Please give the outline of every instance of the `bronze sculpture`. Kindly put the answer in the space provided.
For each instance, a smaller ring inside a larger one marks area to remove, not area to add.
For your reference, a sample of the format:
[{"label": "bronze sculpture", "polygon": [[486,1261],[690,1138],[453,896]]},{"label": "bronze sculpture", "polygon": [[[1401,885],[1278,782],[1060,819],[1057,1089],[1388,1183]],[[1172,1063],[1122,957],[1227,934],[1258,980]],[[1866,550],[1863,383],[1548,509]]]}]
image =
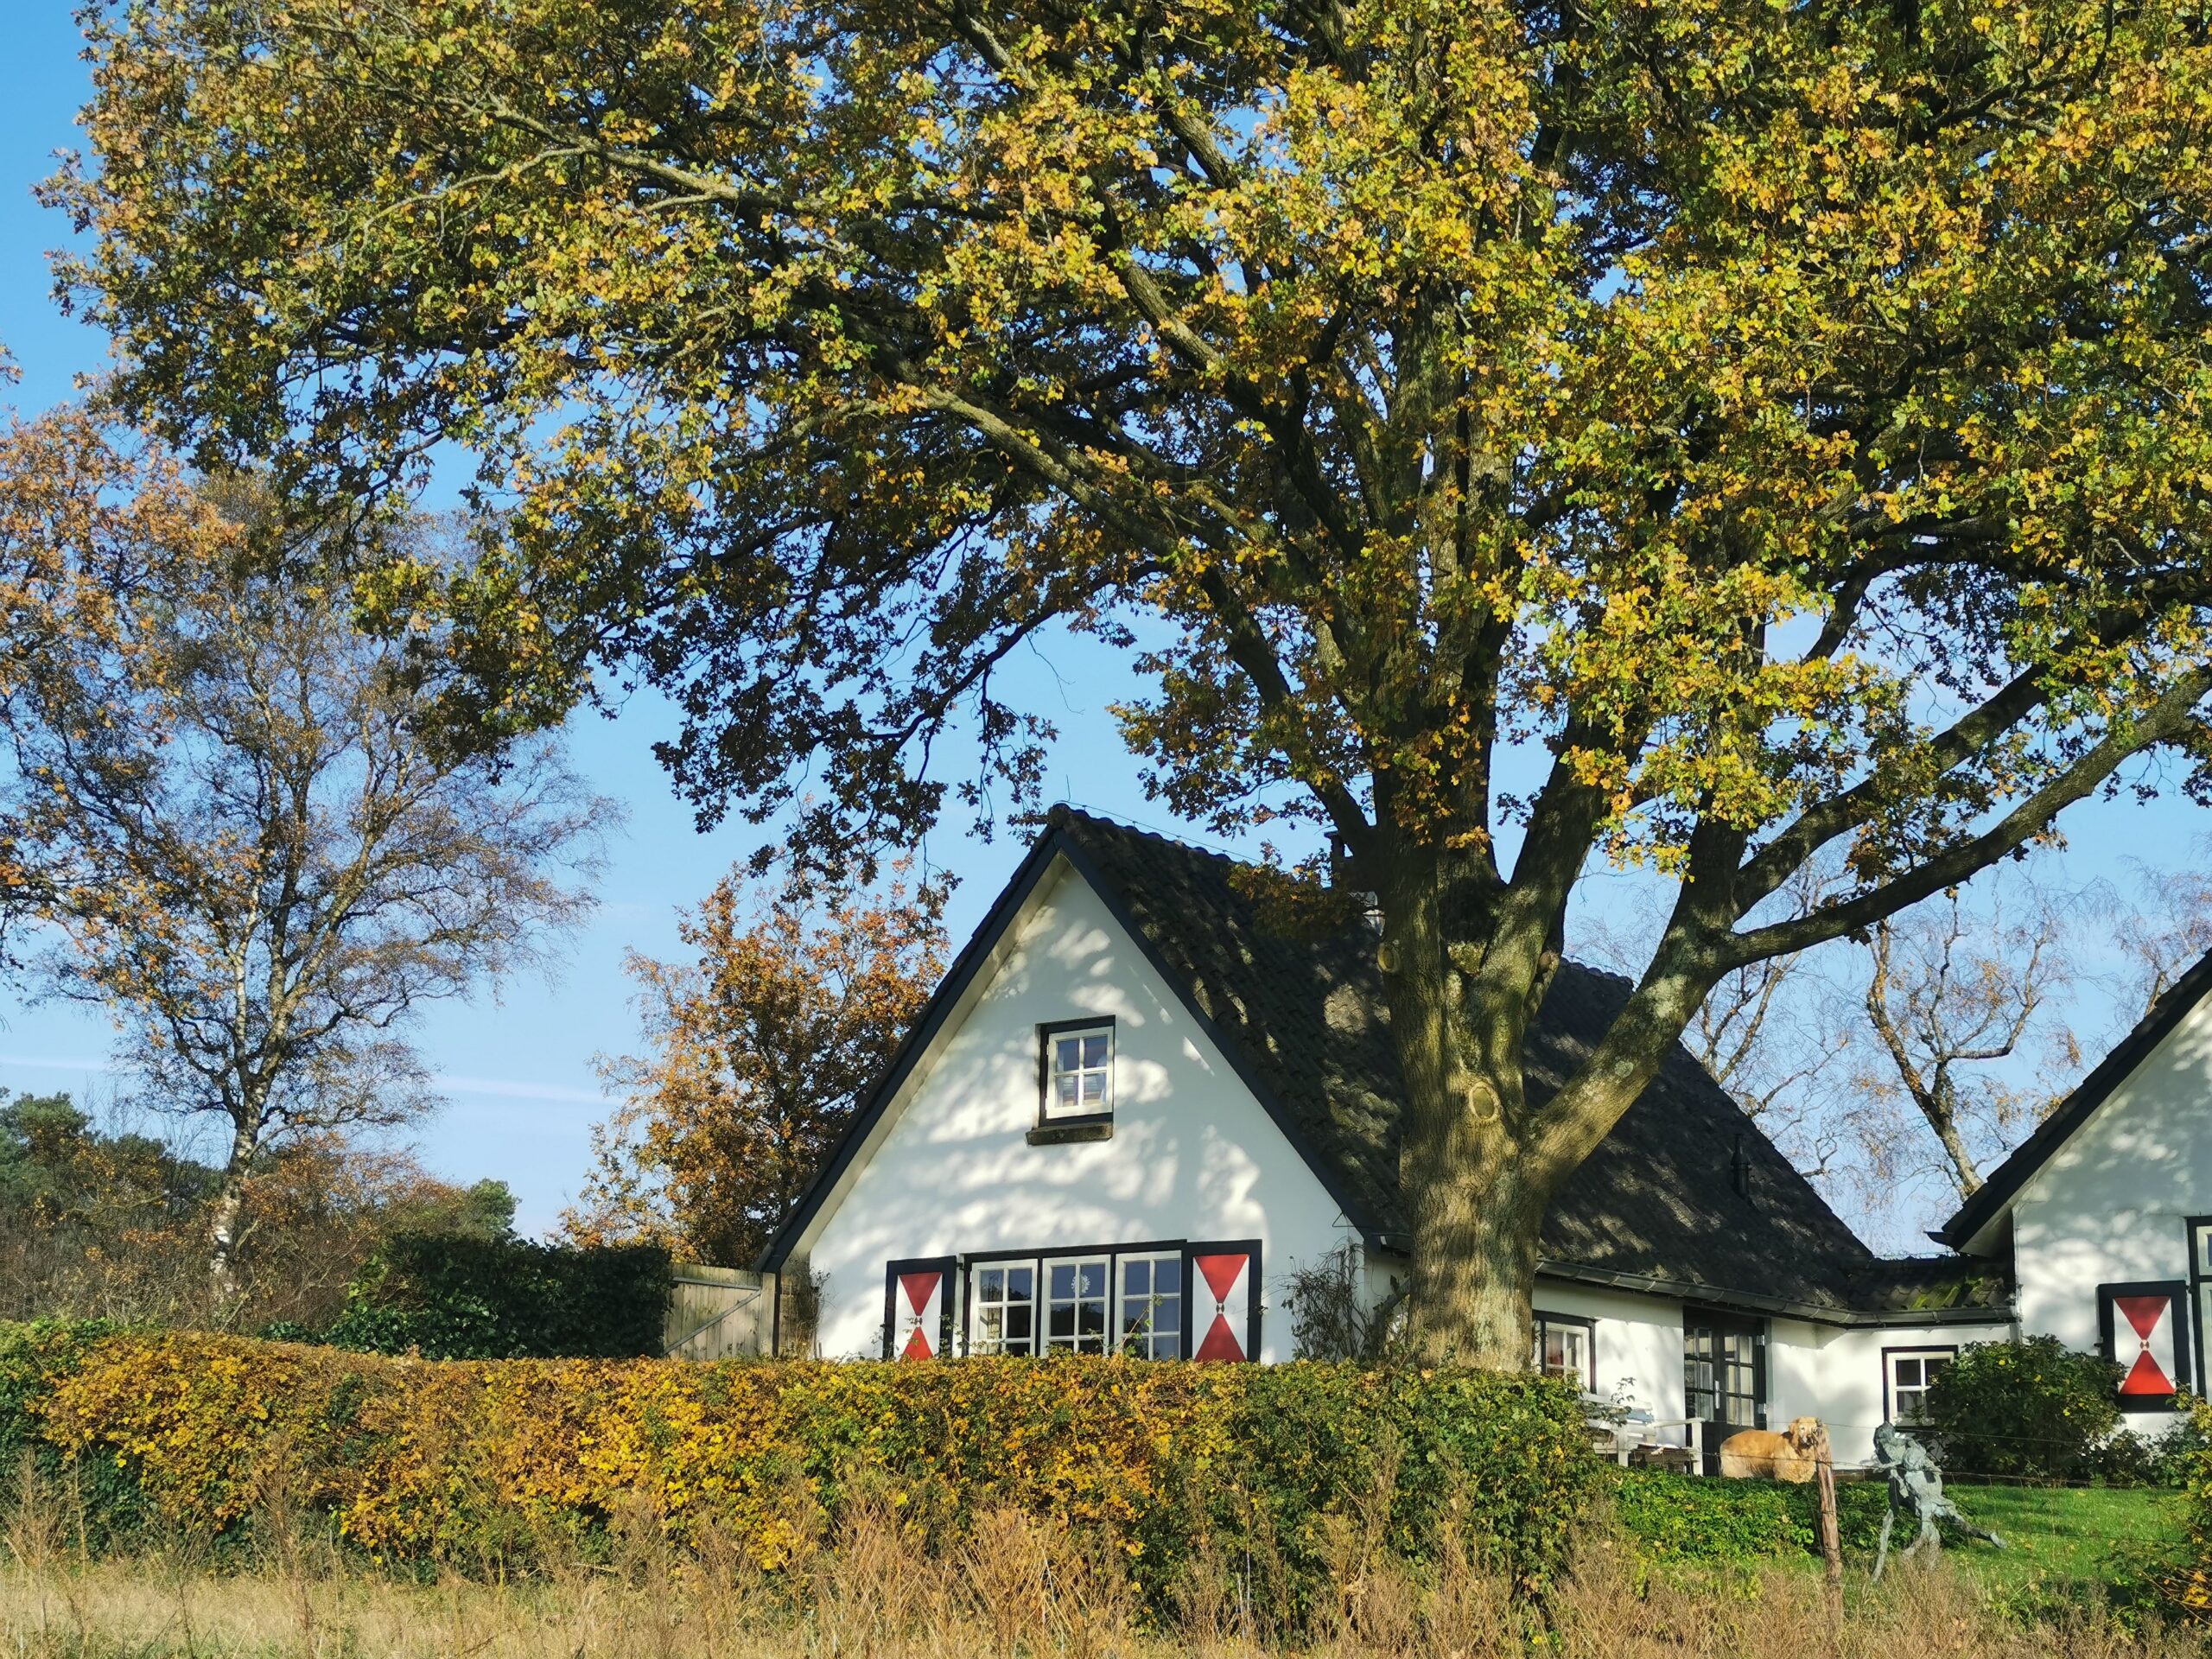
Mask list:
[{"label": "bronze sculpture", "polygon": [[1886,1421],[1875,1429],[1876,1466],[1886,1475],[1891,1504],[1882,1522],[1873,1578],[1879,1580],[1885,1565],[1895,1519],[1899,1510],[1909,1510],[1917,1517],[1918,1529],[1915,1540],[1900,1552],[1901,1556],[1912,1556],[1924,1545],[1942,1548],[1936,1522],[1948,1520],[1968,1536],[1984,1540],[2001,1549],[2003,1542],[1994,1533],[1971,1525],[1943,1492],[1942,1472],[1924,1447]]}]

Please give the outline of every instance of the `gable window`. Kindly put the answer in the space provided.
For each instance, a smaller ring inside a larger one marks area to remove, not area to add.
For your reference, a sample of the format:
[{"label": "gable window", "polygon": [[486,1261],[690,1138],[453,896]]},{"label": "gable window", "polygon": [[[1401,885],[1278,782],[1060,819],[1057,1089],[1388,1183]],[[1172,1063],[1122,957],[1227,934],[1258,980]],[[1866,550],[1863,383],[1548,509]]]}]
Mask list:
[{"label": "gable window", "polygon": [[1955,1346],[1923,1349],[1891,1349],[1884,1351],[1885,1397],[1885,1408],[1886,1421],[1901,1425],[1911,1425],[1924,1421],[1926,1391],[1956,1355]]},{"label": "gable window", "polygon": [[1112,1114],[1114,1027],[1111,1020],[1052,1023],[1040,1027],[1043,1065],[1040,1122],[1103,1119]]},{"label": "gable window", "polygon": [[1034,1352],[1036,1263],[1023,1262],[977,1265],[971,1276],[969,1352],[980,1355],[1028,1355]]},{"label": "gable window", "polygon": [[1538,1312],[1534,1314],[1533,1368],[1543,1375],[1570,1379],[1587,1391],[1595,1389],[1594,1322],[1588,1319]]},{"label": "gable window", "polygon": [[1180,1253],[1121,1256],[1118,1264],[1120,1281],[1116,1338],[1119,1351],[1133,1358],[1170,1359],[1181,1357],[1183,1325],[1182,1262]]}]

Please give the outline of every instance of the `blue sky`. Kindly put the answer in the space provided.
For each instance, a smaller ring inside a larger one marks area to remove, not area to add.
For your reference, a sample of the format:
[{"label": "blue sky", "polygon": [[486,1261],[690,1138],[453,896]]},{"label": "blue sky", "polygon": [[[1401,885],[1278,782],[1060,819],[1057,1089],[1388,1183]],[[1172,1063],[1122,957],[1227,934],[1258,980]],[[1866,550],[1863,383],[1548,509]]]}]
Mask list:
[{"label": "blue sky", "polygon": [[[595,918],[577,938],[556,982],[518,981],[474,1002],[435,1007],[416,1033],[450,1103],[416,1137],[426,1163],[453,1179],[502,1177],[517,1190],[524,1230],[550,1227],[588,1166],[589,1126],[606,1110],[592,1058],[634,1047],[638,1028],[620,961],[626,948],[673,955],[676,910],[697,899],[760,833],[743,824],[699,836],[648,750],[673,724],[657,702],[639,698],[612,719],[584,716],[573,731],[572,760],[599,790],[626,803],[629,822],[613,843]],[[79,137],[73,118],[89,86],[66,0],[31,0],[15,8],[8,54],[0,61],[0,335],[23,372],[13,399],[30,412],[71,396],[73,377],[99,370],[107,359],[105,340],[61,317],[52,302],[45,255],[67,237],[67,222],[35,206],[30,188]],[[1052,793],[1076,803],[1187,836],[1138,788],[1136,762],[1122,749],[1104,705],[1133,688],[1121,658],[1086,642],[1064,642],[1016,664],[1007,693],[1046,714],[1061,728],[1050,772]],[[0,988],[0,1087],[28,1090],[72,1090],[95,1099],[109,1092],[103,1071],[112,1033],[95,1012],[32,1005]],[[2129,880],[2125,858],[2171,865],[2185,861],[2207,822],[2196,810],[2171,799],[2149,807],[2089,805],[2069,816],[2063,878]],[[1015,838],[983,845],[950,827],[931,840],[926,857],[962,878],[950,919],[957,938],[976,922],[1020,855]],[[1630,881],[1601,875],[1583,884],[1582,914],[1619,904]],[[2085,1035],[2104,1034],[2094,1018],[2081,1021]]]}]

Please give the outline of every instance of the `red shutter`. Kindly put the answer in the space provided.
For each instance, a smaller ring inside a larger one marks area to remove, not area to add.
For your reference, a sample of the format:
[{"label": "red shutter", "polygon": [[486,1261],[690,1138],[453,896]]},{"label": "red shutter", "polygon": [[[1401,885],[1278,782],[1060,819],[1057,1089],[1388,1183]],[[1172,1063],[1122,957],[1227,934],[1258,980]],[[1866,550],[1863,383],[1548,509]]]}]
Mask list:
[{"label": "red shutter", "polygon": [[2101,1322],[2107,1355],[2121,1367],[2123,1374],[2118,1392],[2122,1409],[2166,1409],[2175,1395],[2190,1384],[2189,1353],[2182,1333],[2182,1310],[2187,1287],[2177,1281],[2106,1285],[2099,1287]]},{"label": "red shutter", "polygon": [[1187,1245],[1188,1351],[1195,1360],[1234,1362],[1255,1359],[1259,1352],[1261,1249],[1258,1240]]},{"label": "red shutter", "polygon": [[940,1358],[950,1351],[954,1280],[957,1268],[955,1257],[894,1261],[887,1265],[887,1307],[885,1325],[885,1357],[901,1360]]}]

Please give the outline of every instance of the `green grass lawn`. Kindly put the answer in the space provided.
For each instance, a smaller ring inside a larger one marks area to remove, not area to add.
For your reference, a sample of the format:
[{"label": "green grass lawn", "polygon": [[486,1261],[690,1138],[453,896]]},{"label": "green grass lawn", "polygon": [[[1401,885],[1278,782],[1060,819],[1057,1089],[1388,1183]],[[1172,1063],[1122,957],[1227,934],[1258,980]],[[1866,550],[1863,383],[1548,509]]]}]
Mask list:
[{"label": "green grass lawn", "polygon": [[2007,1547],[2000,1552],[1978,1541],[1946,1537],[1945,1554],[1985,1582],[2007,1586],[2064,1580],[2113,1580],[2149,1571],[2156,1561],[2177,1552],[2185,1532],[2180,1494],[2165,1490],[1959,1485],[1947,1491],[1966,1516],[1998,1534]]},{"label": "green grass lawn", "polygon": [[[1993,1590],[2035,1592],[2103,1584],[2124,1592],[2158,1575],[2182,1552],[2185,1527],[2181,1494],[2163,1490],[1953,1485],[1948,1492],[1966,1516],[2004,1538],[2005,1549],[1947,1534],[1943,1557]],[[1814,1489],[1761,1481],[1729,1481],[1641,1471],[1621,1476],[1613,1489],[1615,1515],[1633,1545],[1653,1563],[1688,1567],[1723,1567],[1780,1560],[1819,1571]],[[1838,1491],[1847,1565],[1858,1573],[1871,1567],[1887,1491],[1878,1482],[1847,1482]],[[1902,1547],[1913,1535],[1901,1524],[1893,1545]]]}]

